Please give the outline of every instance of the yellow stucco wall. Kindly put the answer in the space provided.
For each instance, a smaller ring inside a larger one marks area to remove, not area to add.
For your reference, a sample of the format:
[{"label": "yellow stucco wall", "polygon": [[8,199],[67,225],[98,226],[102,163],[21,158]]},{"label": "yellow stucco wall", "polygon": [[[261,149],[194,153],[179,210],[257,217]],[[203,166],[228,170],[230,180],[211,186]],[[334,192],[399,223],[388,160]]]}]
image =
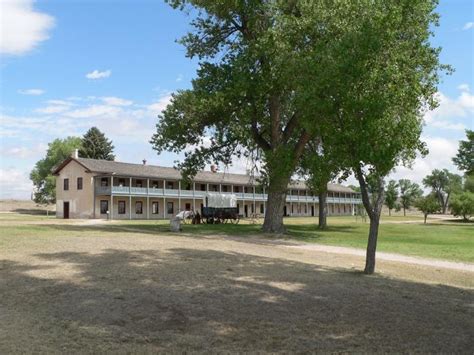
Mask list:
[{"label": "yellow stucco wall", "polygon": [[[70,218],[93,218],[93,174],[86,172],[84,167],[74,161],[72,161],[64,167],[56,178],[56,218],[64,218],[63,211],[64,202],[69,202]],[[83,186],[82,190],[77,190],[77,178],[82,176],[83,182]],[[69,178],[69,190],[64,191],[64,179]]]}]

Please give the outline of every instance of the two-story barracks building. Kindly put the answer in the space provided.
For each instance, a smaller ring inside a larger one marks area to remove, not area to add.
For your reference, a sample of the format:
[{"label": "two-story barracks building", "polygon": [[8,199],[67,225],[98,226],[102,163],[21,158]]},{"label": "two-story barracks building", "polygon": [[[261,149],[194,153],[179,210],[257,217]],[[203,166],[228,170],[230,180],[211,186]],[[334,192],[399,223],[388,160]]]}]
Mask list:
[{"label": "two-story barracks building", "polygon": [[[207,192],[233,193],[237,197],[239,212],[244,218],[257,215],[263,216],[265,212],[267,196],[264,188],[256,183],[250,175],[201,171],[196,175],[193,182],[189,184],[182,183],[180,172],[176,169],[167,167],[80,158],[76,155],[67,159],[53,171],[56,181],[57,218],[159,219],[169,218],[184,210],[199,211],[204,204]],[[313,196],[303,182],[295,181],[289,187],[285,212],[285,216],[317,216],[319,205],[317,196]],[[354,213],[356,206],[361,203],[359,194],[342,185],[330,184],[327,202],[329,215],[349,215]]]}]

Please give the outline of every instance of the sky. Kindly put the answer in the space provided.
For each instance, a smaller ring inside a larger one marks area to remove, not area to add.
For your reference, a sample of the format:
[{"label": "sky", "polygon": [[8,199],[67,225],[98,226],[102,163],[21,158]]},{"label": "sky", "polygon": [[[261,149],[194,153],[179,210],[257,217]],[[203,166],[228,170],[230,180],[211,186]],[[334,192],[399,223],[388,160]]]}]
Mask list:
[{"label": "sky", "polygon": [[[37,161],[45,155],[49,141],[70,136],[81,136],[92,126],[98,127],[115,145],[116,161],[139,163],[146,158],[149,164],[171,166],[183,156],[169,153],[156,154],[149,142],[158,121],[158,115],[170,100],[170,95],[177,90],[189,88],[197,68],[197,62],[185,57],[185,48],[175,41],[191,30],[189,15],[173,9],[162,0],[38,0],[0,0],[0,170],[0,198],[30,199],[32,190],[29,173]],[[439,86],[439,108],[425,115],[425,125],[422,136],[430,151],[426,158],[417,158],[411,169],[398,167],[390,178],[409,178],[419,183],[434,168],[445,168],[457,172],[450,159],[456,154],[459,140],[465,138],[465,128],[474,129],[474,0],[441,0],[437,10],[440,15],[440,26],[434,29],[433,45],[442,47],[441,62],[453,66],[455,72],[449,76],[444,76]],[[235,160],[235,165],[228,169],[232,172],[245,172],[248,162]]]}]

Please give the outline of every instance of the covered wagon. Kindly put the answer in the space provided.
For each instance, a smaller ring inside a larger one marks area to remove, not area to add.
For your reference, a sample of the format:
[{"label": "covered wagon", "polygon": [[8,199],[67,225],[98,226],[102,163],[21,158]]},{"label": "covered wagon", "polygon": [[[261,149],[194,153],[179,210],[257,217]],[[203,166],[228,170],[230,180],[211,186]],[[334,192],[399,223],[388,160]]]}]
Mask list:
[{"label": "covered wagon", "polygon": [[209,224],[228,223],[238,223],[240,218],[238,209],[237,204],[237,198],[235,194],[223,193],[207,193],[205,200],[205,207],[202,208],[202,218],[205,222]]}]

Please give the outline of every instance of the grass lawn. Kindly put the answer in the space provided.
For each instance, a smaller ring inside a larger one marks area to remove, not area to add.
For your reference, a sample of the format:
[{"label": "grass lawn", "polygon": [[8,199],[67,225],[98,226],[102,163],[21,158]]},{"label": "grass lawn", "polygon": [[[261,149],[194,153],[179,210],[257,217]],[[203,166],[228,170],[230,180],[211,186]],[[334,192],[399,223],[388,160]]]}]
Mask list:
[{"label": "grass lawn", "polygon": [[[376,275],[368,276],[361,274],[365,258],[356,255],[331,253],[297,248],[285,242],[252,237],[258,234],[260,226],[244,221],[238,225],[184,225],[184,233],[170,233],[167,222],[129,221],[96,224],[92,221],[76,221],[24,215],[0,214],[0,354],[31,353],[209,353],[256,353],[470,353],[472,348],[473,311],[472,304],[474,283],[470,271],[379,260]],[[408,245],[418,245],[410,238],[420,238],[426,245],[446,250],[448,238],[454,243],[453,257],[465,256],[460,245],[466,246],[467,232],[473,226],[457,225],[424,225],[416,224],[384,224],[381,245],[406,249]],[[338,217],[328,220],[332,228],[322,233],[315,232],[311,219],[287,219],[288,238],[340,245],[364,246],[367,225],[349,218]],[[242,236],[229,239],[228,234]],[[386,243],[383,238],[399,242]]]},{"label": "grass lawn", "polygon": [[[404,216],[390,217],[383,217],[383,222],[380,226],[378,245],[378,251],[390,252],[408,255],[474,263],[474,224],[454,223],[434,220],[426,225],[422,223],[422,217],[412,216],[402,217]],[[328,245],[351,247],[365,249],[367,244],[368,224],[354,217],[328,217],[328,230],[321,231],[317,230],[314,218],[286,218],[287,233],[286,238]],[[237,225],[228,224],[222,225],[183,225],[183,232],[198,235],[226,234],[243,236],[260,234],[261,224],[252,224],[247,221],[242,221]],[[110,223],[116,225],[126,225],[135,228],[150,231],[164,232],[168,230],[168,223],[164,221],[122,221]],[[420,219],[420,223],[400,223],[404,221],[412,221]],[[392,221],[397,223],[387,223]]]},{"label": "grass lawn", "polygon": [[[426,225],[422,223],[422,217],[416,216],[400,216],[392,217],[384,216],[380,227],[377,251],[387,252],[438,259],[474,263],[474,224],[442,221],[433,219]],[[321,231],[316,228],[316,218],[285,218],[287,233],[284,238],[319,244],[360,248],[365,249],[367,243],[368,223],[354,217],[345,216],[341,217],[328,217],[328,230]],[[12,214],[0,214],[0,222],[5,222],[2,228],[6,238],[0,239],[0,247],[7,242],[16,242],[12,239],[20,237],[30,237],[34,235],[40,235],[46,237],[54,237],[63,233],[62,225],[68,221],[57,220],[53,217]],[[236,236],[263,235],[260,231],[262,219],[253,224],[248,220],[242,220],[239,224],[211,225],[193,225],[187,224],[183,225],[183,233],[189,235],[232,235]],[[126,220],[109,222],[101,228],[111,232],[131,228],[135,230],[153,234],[165,234],[169,232],[169,221],[161,221]],[[82,230],[88,230],[88,226],[68,226],[68,233],[80,234]],[[48,222],[45,224],[25,224],[20,222],[25,220]],[[413,222],[420,218],[420,223]]]}]

